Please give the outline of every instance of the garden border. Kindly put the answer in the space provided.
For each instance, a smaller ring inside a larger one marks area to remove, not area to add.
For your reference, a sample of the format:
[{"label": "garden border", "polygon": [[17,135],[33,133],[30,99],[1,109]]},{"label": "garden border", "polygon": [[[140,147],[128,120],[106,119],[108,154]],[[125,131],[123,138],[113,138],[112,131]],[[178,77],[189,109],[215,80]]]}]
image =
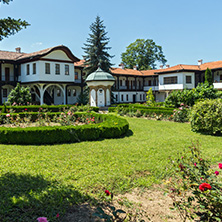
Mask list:
[{"label": "garden border", "polygon": [[116,138],[120,137],[126,133],[129,128],[129,124],[126,119],[121,118],[111,114],[103,114],[83,112],[79,112],[74,115],[84,115],[88,117],[94,117],[96,122],[100,122],[95,124],[90,124],[78,126],[48,126],[36,127],[18,128],[14,128],[0,127],[0,144],[18,144],[35,145],[46,144],[69,143],[85,141],[89,141],[108,138]]}]

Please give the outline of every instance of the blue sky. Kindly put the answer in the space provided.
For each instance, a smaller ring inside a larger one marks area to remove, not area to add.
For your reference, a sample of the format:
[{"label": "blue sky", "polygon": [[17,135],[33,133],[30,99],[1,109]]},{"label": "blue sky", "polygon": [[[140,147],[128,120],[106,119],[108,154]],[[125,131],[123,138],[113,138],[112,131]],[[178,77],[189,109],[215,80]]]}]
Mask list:
[{"label": "blue sky", "polygon": [[197,59],[203,59],[204,62],[222,60],[222,15],[221,11],[222,7],[222,0],[216,0],[212,1],[206,0],[138,0],[84,0],[80,1],[72,0],[15,0],[8,5],[0,5],[0,12],[1,18],[8,17],[21,18],[26,20],[32,25],[27,28],[14,35],[7,38],[0,42],[0,50],[14,51],[16,47],[20,46],[23,52],[31,52],[54,46],[63,44],[70,48],[74,55],[81,59],[84,54],[82,48],[88,36],[90,24],[95,21],[95,18],[98,14],[104,21],[110,40],[109,46],[111,47],[110,54],[115,56],[112,60],[116,67],[121,61],[121,53],[124,52],[127,46],[138,38],[153,39],[157,44],[162,46],[165,55],[169,65],[184,64],[197,64]]}]

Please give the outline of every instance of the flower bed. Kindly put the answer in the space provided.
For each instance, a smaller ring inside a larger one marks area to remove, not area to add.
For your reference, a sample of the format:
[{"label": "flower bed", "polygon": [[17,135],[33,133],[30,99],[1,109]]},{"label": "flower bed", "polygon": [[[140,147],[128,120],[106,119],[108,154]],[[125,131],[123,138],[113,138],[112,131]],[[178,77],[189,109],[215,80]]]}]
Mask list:
[{"label": "flower bed", "polygon": [[[102,138],[113,138],[120,137],[128,131],[129,126],[128,122],[124,119],[111,115],[104,115],[95,113],[84,112],[80,113],[75,113],[75,118],[80,118],[85,120],[93,118],[95,123],[91,123],[82,125],[72,126],[74,125],[52,126],[29,127],[23,128],[18,128],[0,127],[0,143],[7,144],[45,144],[66,143],[77,142],[89,140],[96,140]],[[49,115],[54,116],[60,115],[57,113],[49,113]],[[31,113],[33,119],[38,113]],[[15,113],[11,115],[16,115]]]}]

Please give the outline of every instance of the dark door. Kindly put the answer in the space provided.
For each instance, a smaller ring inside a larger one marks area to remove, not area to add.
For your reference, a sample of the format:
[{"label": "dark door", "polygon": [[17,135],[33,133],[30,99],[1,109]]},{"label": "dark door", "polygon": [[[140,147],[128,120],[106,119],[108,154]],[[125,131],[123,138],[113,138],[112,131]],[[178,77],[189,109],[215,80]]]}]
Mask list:
[{"label": "dark door", "polygon": [[10,81],[10,68],[6,67],[5,70],[5,81],[8,82]]},{"label": "dark door", "polygon": [[133,98],[133,103],[136,103],[136,95],[134,93]]}]

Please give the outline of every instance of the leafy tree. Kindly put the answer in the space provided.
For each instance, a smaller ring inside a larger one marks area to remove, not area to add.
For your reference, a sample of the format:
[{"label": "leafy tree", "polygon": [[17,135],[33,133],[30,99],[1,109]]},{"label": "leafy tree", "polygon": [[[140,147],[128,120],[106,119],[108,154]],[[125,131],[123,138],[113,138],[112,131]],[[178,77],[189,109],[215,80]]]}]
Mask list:
[{"label": "leafy tree", "polygon": [[207,68],[205,72],[205,83],[211,85],[213,85],[212,71],[208,68]]},{"label": "leafy tree", "polygon": [[146,102],[148,106],[154,106],[155,102],[155,100],[152,90],[152,88],[151,88],[147,91],[146,96]]},{"label": "leafy tree", "polygon": [[30,89],[27,87],[23,87],[19,85],[21,84],[17,83],[17,86],[12,90],[11,91],[8,97],[7,105],[8,104],[13,105],[11,104],[15,103],[19,105],[26,105],[31,102],[31,96]]},{"label": "leafy tree", "polygon": [[108,52],[108,50],[112,47],[108,47],[109,39],[110,38],[106,37],[107,33],[105,30],[105,26],[103,25],[103,21],[101,20],[99,16],[97,16],[95,22],[91,24],[90,28],[91,34],[90,32],[89,36],[86,41],[88,42],[84,44],[84,45],[83,49],[85,53],[85,56],[83,56],[85,60],[85,70],[86,74],[85,78],[91,73],[95,71],[100,65],[100,68],[106,72],[110,72],[110,69],[112,65],[109,60],[114,56],[111,56]]},{"label": "leafy tree", "polygon": [[[25,20],[23,21],[20,19],[17,20],[10,17],[6,18],[0,19],[0,41],[9,36],[14,34],[19,31],[23,28],[25,28],[29,25]],[[10,1],[13,1],[11,0],[0,0],[0,3],[3,2],[3,4],[9,4]]]},{"label": "leafy tree", "polygon": [[124,67],[132,69],[135,66],[137,66],[139,70],[143,70],[154,69],[156,68],[156,63],[157,61],[163,64],[164,65],[167,61],[162,51],[162,47],[158,45],[151,39],[146,39],[148,40],[142,39],[137,39],[136,41],[132,43],[126,48],[126,52],[122,53],[121,55],[122,63],[126,66]]}]

